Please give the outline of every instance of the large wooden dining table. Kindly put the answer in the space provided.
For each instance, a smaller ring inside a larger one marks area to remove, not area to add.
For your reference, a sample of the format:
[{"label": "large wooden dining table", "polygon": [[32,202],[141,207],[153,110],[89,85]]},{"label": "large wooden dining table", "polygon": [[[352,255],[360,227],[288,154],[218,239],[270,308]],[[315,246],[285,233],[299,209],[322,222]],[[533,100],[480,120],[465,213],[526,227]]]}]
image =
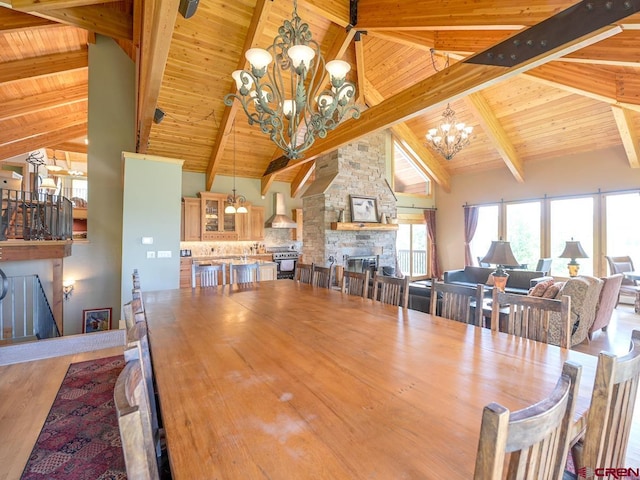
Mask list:
[{"label": "large wooden dining table", "polygon": [[597,357],[425,314],[287,280],[275,280],[248,287],[231,286],[149,292],[144,295],[153,364],[173,479],[202,479],[472,479],[483,407],[494,400],[510,409],[523,408],[549,395],[558,380],[564,361],[571,360],[583,366],[576,417],[579,426],[588,410]]}]

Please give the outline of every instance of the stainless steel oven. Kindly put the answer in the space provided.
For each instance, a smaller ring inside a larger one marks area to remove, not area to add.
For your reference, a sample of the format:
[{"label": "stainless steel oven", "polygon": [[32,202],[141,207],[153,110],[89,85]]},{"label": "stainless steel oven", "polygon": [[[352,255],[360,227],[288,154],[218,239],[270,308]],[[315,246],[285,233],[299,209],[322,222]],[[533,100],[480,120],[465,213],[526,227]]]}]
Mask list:
[{"label": "stainless steel oven", "polygon": [[288,250],[274,251],[272,253],[272,257],[277,266],[277,279],[293,279],[295,274],[295,267],[299,257],[299,252],[286,249]]}]

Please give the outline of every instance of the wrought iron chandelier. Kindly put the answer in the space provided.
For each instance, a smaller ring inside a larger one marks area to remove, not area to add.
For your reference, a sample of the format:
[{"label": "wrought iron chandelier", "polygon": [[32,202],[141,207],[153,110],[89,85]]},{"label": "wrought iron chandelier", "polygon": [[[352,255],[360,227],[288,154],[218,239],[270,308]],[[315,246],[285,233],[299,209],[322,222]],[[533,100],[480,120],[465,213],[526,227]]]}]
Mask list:
[{"label": "wrought iron chandelier", "polygon": [[[326,138],[327,132],[334,129],[347,114],[357,119],[360,115],[359,108],[354,105],[355,85],[345,79],[351,67],[349,63],[341,60],[333,60],[326,63],[320,52],[319,44],[314,41],[308,23],[303,23],[297,12],[297,0],[293,1],[292,20],[285,20],[273,42],[267,49],[251,48],[244,54],[250,65],[250,70],[237,70],[232,73],[239,93],[225,95],[224,103],[230,107],[236,97],[240,102],[250,125],[257,124],[284,153],[290,159],[302,158],[303,154],[314,142],[316,138]],[[324,68],[329,75],[330,85],[326,85]]]},{"label": "wrought iron chandelier", "polygon": [[244,213],[248,213],[248,210],[245,205],[246,199],[243,195],[236,195],[235,180],[236,182],[236,147],[235,122],[233,128],[233,185],[232,194],[228,195],[224,212],[226,214]]},{"label": "wrought iron chandelier", "polygon": [[447,160],[451,160],[461,149],[470,144],[470,135],[474,127],[465,125],[465,123],[457,121],[454,110],[448,104],[442,115],[443,119],[438,127],[430,129],[426,135],[427,145],[431,147],[441,154]]}]

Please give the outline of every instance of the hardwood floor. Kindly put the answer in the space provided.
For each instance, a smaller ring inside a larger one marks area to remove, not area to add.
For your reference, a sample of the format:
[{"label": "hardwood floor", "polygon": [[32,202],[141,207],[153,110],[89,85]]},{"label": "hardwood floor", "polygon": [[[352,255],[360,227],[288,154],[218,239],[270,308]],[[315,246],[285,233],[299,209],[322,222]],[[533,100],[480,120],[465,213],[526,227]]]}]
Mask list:
[{"label": "hardwood floor", "polygon": [[[108,349],[0,367],[0,440],[0,480],[15,480],[19,479],[64,376],[71,363],[114,355],[122,352],[122,347]],[[635,314],[632,305],[621,304],[615,310],[607,332],[596,332],[592,341],[575,347],[576,350],[595,355],[604,350],[621,355],[628,351],[631,331],[636,328],[640,329],[640,314]],[[627,467],[637,468],[640,464],[640,413],[636,413],[627,454]]]},{"label": "hardwood floor", "polygon": [[61,384],[70,364],[88,360],[116,355],[123,353],[123,346],[106,349],[4,366],[0,367],[0,480],[15,480],[19,479]]}]

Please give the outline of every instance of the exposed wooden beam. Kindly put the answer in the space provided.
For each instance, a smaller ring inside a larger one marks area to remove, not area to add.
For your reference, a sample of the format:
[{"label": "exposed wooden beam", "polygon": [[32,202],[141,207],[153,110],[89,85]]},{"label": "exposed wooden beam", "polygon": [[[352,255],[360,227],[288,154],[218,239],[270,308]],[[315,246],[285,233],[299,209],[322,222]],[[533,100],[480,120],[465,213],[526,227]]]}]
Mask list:
[{"label": "exposed wooden beam", "polygon": [[355,51],[357,74],[357,88],[358,90],[357,103],[364,103],[363,99],[366,94],[365,89],[366,87],[365,70],[364,39],[363,39],[361,34],[359,39],[358,37],[355,42]]},{"label": "exposed wooden beam", "polygon": [[30,12],[35,11],[53,10],[58,9],[91,5],[101,4],[113,2],[120,2],[123,0],[7,0],[11,2],[11,7],[16,10],[26,11]]},{"label": "exposed wooden beam", "polygon": [[[399,123],[392,126],[391,129],[394,135],[411,154],[417,168],[441,187],[445,192],[450,192],[451,188],[451,179],[449,173],[425,146],[423,141],[404,123]],[[382,96],[367,80],[367,104],[372,107],[378,105],[385,100]]]},{"label": "exposed wooden beam", "polygon": [[116,39],[132,41],[133,37],[133,17],[129,13],[113,9],[103,5],[62,8],[54,10],[44,10],[31,13],[37,16],[87,30]]},{"label": "exposed wooden beam", "polygon": [[315,170],[315,162],[309,162],[302,166],[294,179],[291,184],[290,195],[293,198],[297,197],[301,191],[303,187],[307,182]]},{"label": "exposed wooden beam", "polygon": [[33,114],[45,110],[72,104],[88,100],[88,85],[84,84],[60,90],[56,90],[20,98],[13,99],[3,102],[2,109],[0,109],[0,121],[21,116],[27,114]]},{"label": "exposed wooden beam", "polygon": [[144,90],[138,99],[139,104],[138,109],[137,149],[138,153],[146,153],[151,127],[169,51],[180,0],[156,0],[151,17],[144,20],[147,25],[143,28],[144,36],[141,43],[148,46],[145,50],[145,55],[140,57],[140,62],[144,64],[141,68],[141,75],[139,86],[144,85]]},{"label": "exposed wooden beam", "polygon": [[493,0],[492,8],[481,2],[453,2],[441,2],[423,1],[399,2],[395,0],[359,0],[359,27],[368,31],[376,29],[397,30],[471,29],[488,29],[492,30],[503,29],[512,30],[536,24],[575,4],[575,0],[533,0],[528,2],[524,7],[522,3],[509,0]]},{"label": "exposed wooden beam", "polygon": [[435,35],[433,31],[420,31],[416,32],[412,31],[396,31],[372,30],[368,35],[421,50],[430,51],[434,46],[434,39]]},{"label": "exposed wooden beam", "polygon": [[362,113],[359,119],[346,121],[329,134],[326,138],[317,140],[307,152],[306,158],[289,164],[281,170],[295,168],[302,163],[312,160],[358,138],[391,126],[414,117],[425,111],[438,107],[522,73],[588,45],[602,40],[620,32],[620,27],[608,26],[567,42],[563,45],[540,54],[512,67],[502,67],[472,63],[468,59],[453,65],[419,82]]},{"label": "exposed wooden beam", "polygon": [[[66,154],[70,152],[81,154],[88,154],[88,146],[83,142],[79,142],[67,141],[51,145],[47,145],[47,148],[51,148],[51,149],[64,151]],[[67,157],[67,162],[69,161]]]},{"label": "exposed wooden beam", "polygon": [[[584,96],[613,105],[619,105],[625,108],[640,112],[640,98],[633,92],[637,82],[634,75],[623,73],[617,74],[609,70],[591,65],[560,62],[552,62],[525,73],[526,78],[559,89]],[[626,94],[627,90],[632,94]]]},{"label": "exposed wooden beam", "polygon": [[0,6],[0,32],[5,33],[27,29],[31,29],[55,26],[57,26],[57,23],[25,13],[13,10]]},{"label": "exposed wooden beam", "polygon": [[626,152],[629,163],[632,168],[640,168],[640,160],[639,139],[634,126],[634,121],[630,111],[615,105],[612,105],[611,109],[615,119],[622,142]]},{"label": "exposed wooden beam", "polygon": [[524,182],[524,165],[522,160],[519,156],[515,147],[510,140],[507,134],[485,98],[479,92],[470,94],[465,100],[475,113],[478,121],[498,152],[507,167],[518,182]]},{"label": "exposed wooden beam", "polygon": [[88,52],[86,48],[77,51],[47,55],[2,63],[2,67],[0,70],[0,84],[23,79],[45,76],[88,67]]},{"label": "exposed wooden beam", "polygon": [[46,145],[56,144],[81,137],[86,137],[87,133],[87,123],[74,125],[58,130],[45,132],[16,142],[0,145],[0,159],[4,159],[23,154],[39,149]]},{"label": "exposed wooden beam", "polygon": [[350,20],[350,14],[349,1],[345,0],[304,0],[304,2],[310,10],[311,10],[334,23],[343,27],[348,27]]},{"label": "exposed wooden beam", "polygon": [[86,124],[87,120],[87,111],[79,111],[63,115],[59,115],[52,118],[48,118],[29,123],[28,125],[21,125],[10,127],[0,126],[4,138],[9,139],[0,145],[3,146],[35,136],[42,134],[44,132],[59,130],[72,126],[82,124]]},{"label": "exposed wooden beam", "polygon": [[[205,184],[207,190],[210,190],[213,184],[217,170],[225,149],[227,140],[237,112],[240,106],[236,99],[231,107],[225,108],[207,166]],[[244,54],[249,49],[256,46],[259,37],[264,29],[266,21],[272,6],[272,2],[267,0],[258,0],[249,27],[237,66],[237,70],[244,69],[247,63]],[[236,93],[237,89],[234,81],[229,78],[230,88],[229,93]]]}]

